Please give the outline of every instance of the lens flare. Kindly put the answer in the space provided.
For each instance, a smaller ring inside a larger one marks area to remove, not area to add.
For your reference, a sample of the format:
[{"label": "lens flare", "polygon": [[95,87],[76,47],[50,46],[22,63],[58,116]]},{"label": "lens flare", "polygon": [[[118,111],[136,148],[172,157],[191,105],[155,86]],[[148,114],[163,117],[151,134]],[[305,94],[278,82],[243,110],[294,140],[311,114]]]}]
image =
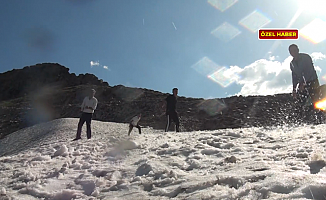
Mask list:
[{"label": "lens flare", "polygon": [[319,43],[325,40],[326,38],[325,31],[326,33],[326,22],[318,18],[317,18],[311,22],[300,30],[299,32],[300,36],[304,37],[306,39],[315,44]]},{"label": "lens flare", "polygon": [[208,78],[219,84],[223,87],[227,87],[239,78],[237,75],[232,73],[233,74],[228,73],[228,69],[226,67],[222,67],[222,68],[208,76]]},{"label": "lens flare", "polygon": [[208,99],[204,100],[197,105],[200,111],[201,110],[205,111],[208,115],[213,116],[219,114],[227,107],[224,101],[222,100],[223,101],[216,99]]},{"label": "lens flare", "polygon": [[236,27],[232,25],[227,22],[225,22],[218,27],[212,31],[211,32],[212,36],[213,35],[222,41],[227,42],[231,41],[234,38],[242,32]]},{"label": "lens flare", "polygon": [[237,0],[208,0],[207,2],[212,6],[221,11],[222,12],[223,12],[231,7],[237,2],[239,1]]},{"label": "lens flare", "polygon": [[193,65],[190,67],[192,68],[198,72],[200,74],[204,76],[207,76],[213,73],[221,68],[220,66],[213,61],[208,58],[209,57],[205,57],[207,56],[203,57],[203,58]]},{"label": "lens flare", "polygon": [[326,98],[322,99],[322,100],[317,102],[316,104],[315,102],[315,108],[318,109],[325,111],[326,109]]},{"label": "lens flare", "polygon": [[239,24],[246,28],[247,29],[254,33],[256,32],[261,28],[265,26],[271,22],[273,20],[269,18],[260,11],[258,10],[254,10],[254,11],[239,21]]},{"label": "lens flare", "polygon": [[137,99],[144,94],[144,93],[145,92],[138,88],[133,88],[122,86],[115,86],[114,94],[116,95],[124,101],[131,102]]}]

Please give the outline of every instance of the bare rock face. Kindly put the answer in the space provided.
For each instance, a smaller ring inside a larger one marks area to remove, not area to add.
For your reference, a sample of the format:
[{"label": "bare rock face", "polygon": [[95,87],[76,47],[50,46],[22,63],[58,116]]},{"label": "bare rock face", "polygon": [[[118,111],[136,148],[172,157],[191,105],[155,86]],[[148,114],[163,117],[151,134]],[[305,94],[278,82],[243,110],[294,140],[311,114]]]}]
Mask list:
[{"label": "bare rock face", "polygon": [[43,88],[44,86],[49,87],[55,87],[58,89],[62,89],[68,87],[79,85],[88,85],[86,84],[108,86],[108,83],[102,81],[98,79],[95,75],[89,74],[81,75],[77,76],[69,73],[69,69],[65,67],[58,64],[48,63],[38,64],[37,65],[24,67],[23,69],[16,69],[0,74],[0,80],[1,84],[0,91],[0,100],[8,100],[24,96],[29,94],[32,92],[36,92]]},{"label": "bare rock face", "polygon": [[[126,87],[119,85],[113,87],[91,74],[82,74],[77,76],[73,73],[69,73],[69,69],[58,64],[46,63],[13,70],[0,74],[0,138],[22,128],[58,118],[80,117],[80,105],[86,95],[85,91],[90,88],[94,88],[99,102],[94,115],[95,120],[127,123],[135,115],[142,113],[141,126],[150,126],[156,129],[164,129],[166,121],[165,111],[161,107],[161,103],[168,94],[146,89]],[[266,96],[238,96],[216,99],[210,99],[178,97],[177,109],[180,117],[181,131],[212,130],[224,128],[257,127],[269,127],[283,125],[294,126],[303,123],[322,123],[319,117],[324,117],[324,113],[317,113],[311,110],[306,110],[294,102],[290,94],[279,94]],[[174,130],[173,125],[170,130]]]}]

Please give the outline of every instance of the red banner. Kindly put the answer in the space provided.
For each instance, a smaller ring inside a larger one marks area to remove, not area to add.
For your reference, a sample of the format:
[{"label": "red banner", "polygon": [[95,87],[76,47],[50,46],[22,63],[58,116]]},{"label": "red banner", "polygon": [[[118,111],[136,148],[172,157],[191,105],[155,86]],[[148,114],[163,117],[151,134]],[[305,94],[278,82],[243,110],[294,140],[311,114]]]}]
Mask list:
[{"label": "red banner", "polygon": [[289,40],[294,39],[298,39],[299,36],[298,31],[297,29],[260,29],[259,32],[259,39],[263,39],[261,40],[268,39],[276,40],[285,39]]}]

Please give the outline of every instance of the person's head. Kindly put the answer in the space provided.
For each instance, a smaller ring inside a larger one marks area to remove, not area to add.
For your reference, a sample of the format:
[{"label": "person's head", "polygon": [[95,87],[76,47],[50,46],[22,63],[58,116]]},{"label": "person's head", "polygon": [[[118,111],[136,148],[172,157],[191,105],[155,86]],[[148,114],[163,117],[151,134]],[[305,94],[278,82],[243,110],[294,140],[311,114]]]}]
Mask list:
[{"label": "person's head", "polygon": [[177,96],[178,94],[178,88],[173,88],[172,92],[174,96]]},{"label": "person's head", "polygon": [[291,44],[289,47],[289,52],[291,56],[295,59],[297,59],[299,55],[299,49],[297,45],[295,44]]},{"label": "person's head", "polygon": [[96,92],[95,89],[90,89],[89,92],[89,97],[94,97]]}]

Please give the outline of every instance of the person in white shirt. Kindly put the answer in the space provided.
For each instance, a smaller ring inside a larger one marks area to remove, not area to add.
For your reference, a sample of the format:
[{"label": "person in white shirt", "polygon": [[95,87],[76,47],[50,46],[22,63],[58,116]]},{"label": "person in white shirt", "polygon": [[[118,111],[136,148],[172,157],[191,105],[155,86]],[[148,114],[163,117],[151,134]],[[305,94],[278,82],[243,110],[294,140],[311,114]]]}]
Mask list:
[{"label": "person in white shirt", "polygon": [[94,97],[96,92],[94,89],[91,89],[88,96],[84,98],[81,108],[82,114],[79,121],[78,126],[76,137],[73,141],[75,141],[81,139],[81,133],[83,125],[86,121],[87,134],[87,138],[90,139],[91,139],[91,124],[92,116],[97,106],[98,100]]},{"label": "person in white shirt", "polygon": [[141,128],[138,123],[139,123],[139,122],[141,118],[141,114],[138,115],[132,118],[129,124],[129,130],[128,135],[129,137],[131,132],[133,128],[133,127],[137,127],[139,131],[139,134],[141,134]]}]

